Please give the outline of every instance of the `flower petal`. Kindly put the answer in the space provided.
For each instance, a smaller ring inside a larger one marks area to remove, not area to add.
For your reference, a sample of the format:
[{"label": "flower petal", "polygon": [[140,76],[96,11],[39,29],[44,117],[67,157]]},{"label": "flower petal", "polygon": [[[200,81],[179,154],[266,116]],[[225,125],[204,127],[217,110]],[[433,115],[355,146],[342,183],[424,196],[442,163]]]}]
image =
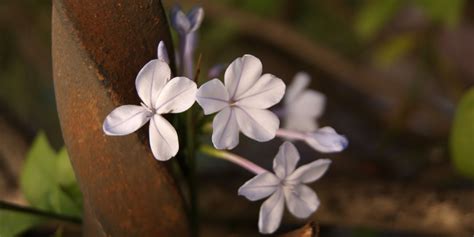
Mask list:
[{"label": "flower petal", "polygon": [[154,103],[158,98],[160,92],[170,78],[171,72],[168,64],[160,60],[156,59],[147,63],[140,71],[137,76],[135,83],[138,95],[145,104],[150,108],[154,108]]},{"label": "flower petal", "polygon": [[275,173],[280,179],[284,179],[288,176],[294,171],[297,164],[300,158],[299,154],[295,146],[290,142],[286,141],[279,148],[279,150],[273,162],[273,169]]},{"label": "flower petal", "polygon": [[267,110],[249,108],[245,107],[234,106],[235,115],[240,129],[245,135],[257,141],[261,142],[268,141],[274,138],[276,131],[279,127],[279,120],[277,116],[271,112]]},{"label": "flower petal", "polygon": [[322,177],[329,167],[330,163],[331,165],[331,160],[327,159],[319,159],[317,160],[312,162],[308,164],[302,166],[295,170],[287,179],[293,183],[310,183],[315,181]]},{"label": "flower petal", "polygon": [[160,41],[157,48],[157,58],[162,61],[167,62],[165,63],[169,64],[169,58],[167,50],[165,45],[163,41]]},{"label": "flower petal", "polygon": [[284,192],[287,206],[289,211],[296,217],[301,218],[306,218],[316,211],[319,206],[320,202],[316,194],[312,189],[305,185],[296,185],[289,188],[284,188]]},{"label": "flower petal", "polygon": [[337,133],[333,128],[329,127],[324,127],[312,133],[308,133],[305,140],[307,144],[311,146],[314,149],[320,152],[326,153],[335,152],[339,152],[345,149],[348,145],[348,141],[346,137]]},{"label": "flower petal", "polygon": [[259,220],[258,224],[260,233],[267,234],[271,234],[277,230],[281,222],[283,214],[284,208],[284,196],[283,192],[280,188],[276,190],[274,194],[269,197],[262,205],[260,209],[259,216]]},{"label": "flower petal", "polygon": [[188,18],[184,13],[179,7],[174,7],[171,12],[171,24],[174,29],[179,33],[182,34],[186,34],[190,31],[191,27],[191,23],[190,23]]},{"label": "flower petal", "polygon": [[156,106],[156,110],[158,114],[173,113],[179,113],[184,111],[188,109],[192,106],[196,99],[197,87],[196,83],[189,79],[185,77],[175,77],[168,82],[163,88],[155,104]]},{"label": "flower petal", "polygon": [[204,11],[202,7],[194,7],[187,15],[187,17],[190,23],[190,28],[189,32],[192,32],[197,30],[200,26],[203,20],[204,16]]},{"label": "flower petal", "polygon": [[315,118],[311,117],[305,117],[296,115],[288,114],[286,115],[284,122],[284,127],[285,129],[292,130],[300,132],[311,132],[315,131],[318,127],[318,124]]},{"label": "flower petal", "polygon": [[284,82],[280,79],[271,74],[264,74],[253,86],[239,97],[234,99],[238,102],[235,104],[253,108],[265,109],[270,107],[278,103],[283,97],[285,93],[285,86]]},{"label": "flower petal", "polygon": [[238,189],[238,195],[244,196],[251,201],[255,201],[267,197],[276,191],[276,190],[280,184],[280,179],[273,174],[269,172],[265,172],[255,176],[255,177],[249,180]]},{"label": "flower petal", "polygon": [[235,114],[235,110],[228,107],[225,108],[216,115],[213,121],[213,128],[212,141],[214,145],[217,149],[229,149],[229,150],[234,148],[238,145],[239,141],[239,129]]},{"label": "flower petal", "polygon": [[149,119],[150,113],[145,108],[141,106],[131,105],[122,105],[111,112],[106,118],[103,125],[103,129],[106,135],[115,136],[126,135],[131,133],[137,130],[150,120]]},{"label": "flower petal", "polygon": [[326,98],[324,94],[313,90],[306,90],[297,97],[295,98],[293,102],[285,107],[287,110],[289,115],[308,117],[317,118],[323,114],[326,102]]},{"label": "flower petal", "polygon": [[197,93],[197,101],[204,111],[206,115],[214,113],[221,110],[229,105],[229,95],[227,91],[222,83],[219,79],[214,79],[207,82],[200,87]]},{"label": "flower petal", "polygon": [[261,75],[262,71],[262,64],[260,60],[254,56],[247,54],[242,57],[240,57],[234,60],[225,71],[224,78],[225,86],[227,89],[231,98],[238,98],[250,88],[254,85]]},{"label": "flower petal", "polygon": [[284,103],[287,104],[292,103],[305,89],[309,84],[311,79],[310,75],[304,72],[298,72],[294,77],[292,82],[287,88],[285,95]]},{"label": "flower petal", "polygon": [[149,132],[151,149],[154,156],[157,160],[164,161],[168,160],[176,155],[179,149],[179,144],[177,132],[174,128],[166,119],[159,115],[155,115],[151,118],[150,123]]}]

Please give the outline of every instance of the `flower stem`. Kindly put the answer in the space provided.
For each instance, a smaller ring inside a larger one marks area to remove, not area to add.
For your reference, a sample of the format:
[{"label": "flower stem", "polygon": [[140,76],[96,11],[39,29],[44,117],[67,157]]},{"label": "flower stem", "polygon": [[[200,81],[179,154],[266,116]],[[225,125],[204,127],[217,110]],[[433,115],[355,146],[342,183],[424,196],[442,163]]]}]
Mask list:
[{"label": "flower stem", "polygon": [[198,236],[199,228],[198,224],[199,216],[198,203],[197,184],[198,186],[196,171],[196,161],[195,136],[194,119],[193,108],[190,108],[186,114],[187,140],[187,160],[189,172],[187,177],[188,181],[190,197],[190,214],[192,234],[194,236]]},{"label": "flower stem", "polygon": [[280,137],[281,138],[296,140],[305,140],[307,135],[304,133],[299,132],[290,130],[282,129],[278,129],[276,132],[276,136]]},{"label": "flower stem", "polygon": [[208,145],[203,145],[200,149],[201,152],[210,156],[216,158],[222,159],[233,163],[251,172],[256,174],[260,174],[268,171],[263,168],[252,162],[242,157],[232,153],[220,150],[215,149],[212,147]]},{"label": "flower stem", "polygon": [[69,222],[77,224],[81,224],[82,222],[83,221],[79,218],[70,216],[67,216],[55,213],[45,211],[29,207],[26,207],[11,203],[6,202],[0,200],[0,209],[17,212],[28,214],[41,217]]}]

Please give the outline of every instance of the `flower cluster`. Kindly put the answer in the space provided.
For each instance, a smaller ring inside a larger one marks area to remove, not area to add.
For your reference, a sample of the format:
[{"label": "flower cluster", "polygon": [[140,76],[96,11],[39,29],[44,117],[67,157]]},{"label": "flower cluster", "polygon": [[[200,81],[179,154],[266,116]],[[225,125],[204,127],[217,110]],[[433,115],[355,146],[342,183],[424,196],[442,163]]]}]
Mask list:
[{"label": "flower cluster", "polygon": [[[179,75],[172,78],[168,53],[163,41],[158,44],[157,57],[143,66],[135,80],[136,91],[142,102],[140,105],[122,105],[113,110],[105,119],[103,126],[104,133],[111,136],[118,136],[130,134],[149,122],[149,141],[151,150],[155,158],[160,161],[166,161],[178,154],[180,145],[177,131],[162,115],[170,113],[181,113],[191,108],[196,100],[205,115],[216,113],[212,122],[212,143],[215,148],[208,147],[200,150],[232,162],[256,174],[257,175],[240,187],[237,193],[252,201],[268,198],[261,206],[258,225],[261,233],[272,233],[277,230],[282,218],[285,203],[290,213],[299,218],[306,218],[316,211],[319,205],[319,200],[313,190],[306,185],[320,178],[327,170],[331,162],[327,159],[319,159],[296,169],[300,156],[295,146],[290,141],[303,141],[316,150],[323,153],[342,151],[348,144],[347,139],[337,133],[330,127],[318,128],[317,120],[322,114],[326,98],[320,93],[306,88],[311,81],[306,73],[298,73],[292,83],[287,89],[283,80],[271,74],[262,74],[263,68],[261,61],[255,56],[247,54],[235,59],[225,70],[223,82],[215,77],[198,87],[193,80],[193,54],[196,43],[196,33],[203,19],[204,11],[200,8],[195,8],[186,15],[178,7],[172,11],[172,25],[178,33],[181,44],[177,61]],[[274,174],[241,157],[221,150],[229,150],[238,146],[240,132],[258,142],[265,142],[273,139],[277,136],[287,140],[281,145],[273,163]],[[270,109],[283,99],[283,107],[278,111]],[[285,120],[284,129],[280,128],[280,120],[276,113]]]}]

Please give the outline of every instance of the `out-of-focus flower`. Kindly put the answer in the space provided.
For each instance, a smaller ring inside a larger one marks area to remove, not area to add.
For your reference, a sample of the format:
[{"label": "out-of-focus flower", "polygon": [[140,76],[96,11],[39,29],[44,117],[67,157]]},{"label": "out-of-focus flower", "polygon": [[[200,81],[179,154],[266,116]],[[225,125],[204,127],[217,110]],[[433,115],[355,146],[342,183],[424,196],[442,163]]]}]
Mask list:
[{"label": "out-of-focus flower", "polygon": [[324,127],[312,132],[301,132],[283,129],[277,130],[276,135],[279,137],[291,140],[300,140],[306,142],[310,146],[317,151],[324,153],[340,152],[345,149],[348,145],[348,139],[344,136],[339,134],[331,127]]},{"label": "out-of-focus flower", "polygon": [[149,133],[150,144],[153,155],[156,159],[161,161],[165,161],[176,155],[179,149],[178,136],[176,131],[172,125],[161,115],[168,113],[179,113],[184,111],[191,107],[194,102],[197,91],[197,87],[195,83],[186,77],[176,77],[170,80],[171,72],[167,63],[158,59],[150,61],[141,69],[136,78],[135,85],[139,96],[142,101],[141,106],[135,105],[123,105],[113,110],[106,118],[103,125],[103,129],[106,134],[112,136],[119,136],[129,134],[137,130],[150,120]]},{"label": "out-of-focus flower", "polygon": [[319,179],[326,171],[330,165],[331,161],[327,159],[320,159],[295,169],[299,159],[299,153],[293,144],[289,142],[285,142],[280,147],[279,151],[274,160],[273,165],[274,174],[268,171],[259,174],[252,178],[239,188],[238,194],[243,196],[252,201],[260,200],[264,198],[269,197],[262,205],[260,209],[258,225],[261,233],[268,234],[273,233],[280,225],[284,209],[285,202],[288,209],[293,215],[299,218],[307,218],[318,209],[320,203],[318,198],[314,191],[305,184],[313,182]]},{"label": "out-of-focus flower", "polygon": [[315,131],[318,127],[317,119],[323,114],[326,98],[322,93],[306,88],[310,82],[310,76],[304,72],[300,72],[295,75],[292,83],[288,86],[284,100],[284,106],[283,110],[284,116],[284,128],[291,130],[294,130],[302,132],[310,132]]},{"label": "out-of-focus flower", "polygon": [[204,18],[204,10],[200,7],[194,7],[187,15],[183,12],[179,6],[175,6],[172,10],[171,15],[171,24],[174,29],[178,32],[179,40],[179,51],[177,64],[181,70],[180,71],[186,76],[190,78],[194,79],[193,70],[193,64],[194,50],[196,47],[198,37],[197,32]]},{"label": "out-of-focus flower", "polygon": [[238,145],[239,141],[239,131],[251,138],[261,142],[270,140],[275,137],[275,133],[279,126],[279,121],[278,117],[267,109],[280,101],[284,95],[285,85],[282,80],[270,74],[266,74],[262,75],[262,64],[259,59],[251,55],[245,55],[234,60],[225,71],[224,79],[225,85],[219,79],[214,79],[206,83],[199,88],[197,95],[197,101],[204,110],[205,115],[218,112],[213,121],[213,128],[212,141],[215,147],[219,149],[231,149]]}]

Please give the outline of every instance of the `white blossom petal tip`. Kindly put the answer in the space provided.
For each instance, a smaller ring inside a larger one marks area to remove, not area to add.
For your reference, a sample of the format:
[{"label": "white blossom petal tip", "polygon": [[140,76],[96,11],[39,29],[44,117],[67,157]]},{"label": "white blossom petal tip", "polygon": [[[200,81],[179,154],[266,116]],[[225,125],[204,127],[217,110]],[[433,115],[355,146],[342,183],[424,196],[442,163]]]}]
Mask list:
[{"label": "white blossom petal tip", "polygon": [[165,45],[163,41],[160,41],[157,48],[157,58],[162,61],[167,62],[165,63],[169,64],[169,58],[167,50]]},{"label": "white blossom petal tip", "polygon": [[348,139],[344,136],[337,133],[333,128],[329,127],[324,127],[312,133],[308,133],[305,139],[306,143],[316,150],[324,153],[339,152],[345,149],[349,145]]},{"label": "white blossom petal tip", "polygon": [[145,123],[149,121],[150,113],[145,108],[141,106],[131,105],[123,105],[113,110],[106,118],[103,124],[103,130],[106,135],[113,136],[120,136],[129,134],[134,132],[144,125]]}]

